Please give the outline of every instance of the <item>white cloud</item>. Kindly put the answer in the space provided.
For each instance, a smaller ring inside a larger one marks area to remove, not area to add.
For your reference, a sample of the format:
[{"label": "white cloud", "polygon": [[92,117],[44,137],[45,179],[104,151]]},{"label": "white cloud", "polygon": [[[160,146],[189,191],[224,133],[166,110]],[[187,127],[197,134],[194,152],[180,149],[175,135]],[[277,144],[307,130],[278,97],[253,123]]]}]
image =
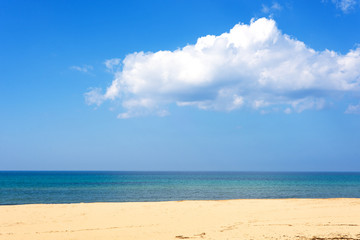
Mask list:
[{"label": "white cloud", "polygon": [[90,105],[95,105],[99,106],[104,102],[102,101],[106,100],[104,96],[101,93],[101,89],[99,88],[93,88],[95,89],[91,89],[89,92],[85,93],[85,99],[87,104]]},{"label": "white cloud", "polygon": [[356,105],[349,105],[346,111],[345,112],[345,113],[350,114],[360,114],[360,104]]},{"label": "white cloud", "polygon": [[282,9],[282,7],[279,3],[275,2],[270,6],[268,6],[264,4],[262,4],[262,8],[261,11],[266,14],[275,12],[276,11],[281,11]]},{"label": "white cloud", "polygon": [[81,72],[87,73],[91,71],[92,69],[93,71],[93,66],[89,65],[84,65],[82,66],[71,66],[70,69],[75,70]]},{"label": "white cloud", "polygon": [[322,109],[326,104],[326,100],[330,98],[337,99],[338,95],[350,92],[360,91],[360,48],[350,51],[345,55],[329,50],[317,51],[308,47],[302,42],[283,34],[277,27],[275,21],[271,19],[262,18],[257,20],[252,20],[250,24],[236,24],[230,31],[217,36],[211,35],[200,37],[194,45],[190,45],[174,51],[138,52],[127,55],[122,62],[122,68],[114,72],[114,80],[102,95],[98,89],[87,92],[87,102],[99,105],[105,100],[119,101],[125,111],[119,115],[120,119],[151,114],[166,115],[168,105],[174,103],[181,107],[192,106],[207,110],[230,111],[246,107],[255,109],[261,112],[267,112],[273,108],[287,113],[296,112],[301,112],[308,109]]},{"label": "white cloud", "polygon": [[112,58],[114,59],[109,59],[104,62],[104,63],[106,67],[109,72],[113,72],[119,70],[121,63],[121,59],[119,58]]},{"label": "white cloud", "polygon": [[345,13],[347,13],[351,10],[355,8],[354,7],[358,4],[358,1],[356,0],[332,0],[332,1],[336,6],[338,8]]}]

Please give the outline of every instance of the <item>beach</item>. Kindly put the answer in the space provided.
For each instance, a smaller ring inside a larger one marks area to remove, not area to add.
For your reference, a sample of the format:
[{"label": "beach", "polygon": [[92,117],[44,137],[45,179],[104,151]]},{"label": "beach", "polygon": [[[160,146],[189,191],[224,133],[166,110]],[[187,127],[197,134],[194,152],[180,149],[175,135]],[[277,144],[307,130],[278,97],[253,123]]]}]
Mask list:
[{"label": "beach", "polygon": [[336,199],[267,199],[190,201],[148,202],[91,203],[57,204],[0,205],[0,240],[39,240],[43,239],[62,240],[66,239],[77,240],[102,239],[111,240],[115,239],[130,240],[207,239],[219,240],[242,239],[353,239],[360,239],[360,199],[340,198]]}]

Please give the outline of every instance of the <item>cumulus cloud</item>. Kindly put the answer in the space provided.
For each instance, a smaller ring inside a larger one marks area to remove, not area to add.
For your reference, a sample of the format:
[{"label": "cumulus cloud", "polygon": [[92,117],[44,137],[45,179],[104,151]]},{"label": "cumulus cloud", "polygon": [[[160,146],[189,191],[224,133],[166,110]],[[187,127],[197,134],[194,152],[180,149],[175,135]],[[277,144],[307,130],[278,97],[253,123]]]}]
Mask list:
[{"label": "cumulus cloud", "polygon": [[121,68],[114,72],[114,79],[111,85],[102,93],[98,88],[86,93],[87,103],[99,105],[104,101],[116,101],[121,103],[124,112],[119,115],[120,119],[143,115],[154,114],[162,116],[168,114],[167,107],[171,104],[175,104],[180,107],[187,107],[191,106],[206,110],[227,111],[232,111],[243,108],[250,108],[264,112],[276,108],[286,113],[299,112],[309,109],[320,109],[324,107],[328,99],[337,99],[339,95],[360,91],[360,48],[351,50],[346,54],[340,54],[330,50],[317,51],[307,46],[302,42],[282,33],[277,27],[274,20],[265,18],[252,20],[250,24],[237,24],[229,31],[218,36],[210,35],[198,38],[196,44],[186,46],[175,51],[137,52],[127,55],[122,61]]},{"label": "cumulus cloud", "polygon": [[81,72],[86,73],[91,72],[89,71],[93,70],[93,66],[89,65],[85,65],[81,66],[71,66],[70,69]]},{"label": "cumulus cloud", "polygon": [[355,8],[355,7],[358,3],[358,1],[356,0],[332,0],[332,1],[336,6],[338,8],[345,13],[347,13],[351,10]]}]

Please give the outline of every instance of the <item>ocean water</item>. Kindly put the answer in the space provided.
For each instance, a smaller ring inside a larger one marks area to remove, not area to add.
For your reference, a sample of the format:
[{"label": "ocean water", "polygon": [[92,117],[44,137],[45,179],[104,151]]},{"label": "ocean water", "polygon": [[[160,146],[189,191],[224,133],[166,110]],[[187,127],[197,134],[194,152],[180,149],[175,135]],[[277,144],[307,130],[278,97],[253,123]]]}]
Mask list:
[{"label": "ocean water", "polygon": [[294,172],[290,173],[258,172],[72,172],[32,172],[0,171],[0,205],[17,204],[55,203],[104,202],[166,201],[179,200],[204,200],[227,199],[251,199],[274,198],[360,198],[360,173],[308,173]]}]

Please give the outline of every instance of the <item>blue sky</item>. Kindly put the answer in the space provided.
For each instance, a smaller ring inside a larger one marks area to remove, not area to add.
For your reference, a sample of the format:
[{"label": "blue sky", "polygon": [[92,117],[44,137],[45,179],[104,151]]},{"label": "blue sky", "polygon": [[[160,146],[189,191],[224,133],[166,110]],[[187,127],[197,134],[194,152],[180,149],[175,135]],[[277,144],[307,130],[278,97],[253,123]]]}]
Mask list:
[{"label": "blue sky", "polygon": [[360,171],[360,56],[360,4],[358,0],[264,1],[186,1],[1,1],[0,6],[0,161],[0,170],[128,170],[281,171]]}]

